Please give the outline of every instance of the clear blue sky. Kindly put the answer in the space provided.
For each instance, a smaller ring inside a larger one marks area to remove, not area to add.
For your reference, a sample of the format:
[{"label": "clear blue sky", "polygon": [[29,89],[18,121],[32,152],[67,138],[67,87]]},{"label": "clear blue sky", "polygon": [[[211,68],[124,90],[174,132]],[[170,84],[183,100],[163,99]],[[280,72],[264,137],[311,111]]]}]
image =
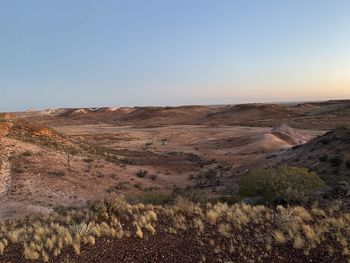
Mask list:
[{"label": "clear blue sky", "polygon": [[110,0],[0,0],[0,111],[24,110],[30,108],[134,105],[162,105],[272,101],[336,98],[350,98],[350,1],[346,0],[217,0]]}]

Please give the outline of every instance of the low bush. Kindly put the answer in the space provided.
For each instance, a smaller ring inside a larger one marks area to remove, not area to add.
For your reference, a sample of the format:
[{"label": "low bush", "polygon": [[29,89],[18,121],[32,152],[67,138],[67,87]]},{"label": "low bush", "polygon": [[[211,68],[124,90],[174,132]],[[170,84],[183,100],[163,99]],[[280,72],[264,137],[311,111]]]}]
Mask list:
[{"label": "low bush", "polygon": [[[78,255],[89,253],[91,246],[95,246],[100,238],[109,241],[104,243],[108,252],[108,245],[115,241],[125,245],[125,249],[136,249],[128,252],[129,256],[139,252],[138,246],[128,246],[129,241],[134,243],[138,239],[145,239],[137,242],[146,248],[151,236],[157,235],[153,239],[185,240],[180,244],[198,244],[198,249],[201,254],[202,262],[228,262],[227,259],[235,259],[239,262],[269,262],[273,261],[286,262],[295,256],[295,262],[348,262],[350,258],[349,248],[350,232],[350,214],[339,205],[335,204],[328,209],[323,209],[316,206],[306,208],[299,206],[279,206],[272,208],[260,205],[256,206],[241,204],[229,205],[225,203],[208,203],[196,204],[180,197],[172,205],[152,205],[141,203],[129,203],[121,196],[117,196],[112,200],[100,201],[83,208],[62,209],[47,215],[36,215],[20,220],[13,220],[5,222],[0,222],[0,262],[28,262],[24,260],[38,260],[46,262],[79,262]],[[150,192],[141,197],[143,201],[153,203],[165,203],[166,196],[158,193]],[[15,261],[8,257],[17,256],[22,249],[22,257]],[[179,262],[174,258],[167,258],[165,262]],[[214,260],[204,260],[206,256]],[[163,251],[153,250],[158,254]],[[321,250],[324,258],[320,259]],[[176,250],[179,246],[174,244]],[[93,257],[98,258],[99,254]]]},{"label": "low bush", "polygon": [[285,167],[261,169],[258,169],[251,172],[246,176],[242,178],[239,185],[240,189],[239,192],[241,197],[248,198],[257,198],[262,203],[270,205],[271,204],[296,204],[307,203],[312,198],[316,191],[321,189],[326,185],[323,181],[316,173],[310,172],[305,168],[289,167]]},{"label": "low bush", "polygon": [[202,170],[199,172],[195,174],[190,175],[189,179],[194,182],[195,186],[201,188],[209,187],[213,186],[217,186],[220,184],[220,180],[221,176],[220,171],[217,169],[212,168],[210,169]]},{"label": "low bush", "polygon": [[22,154],[24,157],[28,157],[33,155],[33,152],[29,150],[27,150],[22,153]]},{"label": "low bush", "polygon": [[86,158],[85,158],[82,160],[86,163],[90,163],[94,161],[94,159],[90,157]]},{"label": "low bush", "polygon": [[136,174],[136,176],[140,178],[144,178],[148,173],[148,171],[146,170],[139,170]]},{"label": "low bush", "polygon": [[61,170],[57,170],[59,171],[53,171],[48,174],[50,175],[60,177],[64,176],[65,175],[65,171]]}]

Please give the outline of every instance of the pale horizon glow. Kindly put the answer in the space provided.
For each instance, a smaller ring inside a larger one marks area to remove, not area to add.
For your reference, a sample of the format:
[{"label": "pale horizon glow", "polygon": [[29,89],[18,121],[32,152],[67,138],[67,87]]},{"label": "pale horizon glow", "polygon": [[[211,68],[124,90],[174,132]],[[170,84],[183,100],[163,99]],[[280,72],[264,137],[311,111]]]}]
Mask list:
[{"label": "pale horizon glow", "polygon": [[2,0],[0,6],[0,111],[21,111],[25,110],[67,107],[138,106],[167,106],[197,104],[230,104],[260,102],[315,101],[333,99],[350,99],[350,1],[344,0],[265,0],[228,0],[216,1],[204,0],[150,1],[136,0],[129,1],[107,0],[96,1],[90,0],[44,0],[20,1]]}]

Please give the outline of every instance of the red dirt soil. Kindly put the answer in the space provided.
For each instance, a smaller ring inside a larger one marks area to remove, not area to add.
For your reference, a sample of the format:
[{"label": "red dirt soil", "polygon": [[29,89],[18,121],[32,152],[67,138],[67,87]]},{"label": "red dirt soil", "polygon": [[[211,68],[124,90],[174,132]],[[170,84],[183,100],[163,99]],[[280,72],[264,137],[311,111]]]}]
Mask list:
[{"label": "red dirt soil", "polygon": [[[202,246],[199,242],[194,231],[188,230],[180,236],[171,234],[164,231],[159,231],[155,236],[147,236],[142,239],[134,237],[120,239],[120,240],[108,238],[98,238],[94,246],[84,245],[79,256],[75,254],[72,248],[66,249],[56,258],[53,257],[49,262],[53,262],[57,263],[62,262],[91,263],[113,263],[117,262],[130,263],[166,263],[170,262],[175,263],[184,263],[201,262],[203,255],[208,263],[221,262],[247,262],[247,258],[238,252],[234,253],[229,253],[229,251],[220,251],[220,253],[215,253],[213,248],[209,244],[210,235],[202,238]],[[326,250],[319,247],[310,251],[310,254],[306,256],[299,250],[293,248],[291,244],[283,247],[273,247],[269,254],[261,262],[274,262],[278,263],[283,262],[295,263],[306,262],[346,262],[346,258],[338,254],[332,256],[328,254]],[[1,262],[14,263],[37,262],[42,261],[25,260],[22,256],[22,247],[18,246],[10,246],[6,251],[5,255],[0,257]],[[217,241],[217,244],[224,244],[229,240],[222,239]],[[258,252],[249,256],[254,259],[259,256]]]}]

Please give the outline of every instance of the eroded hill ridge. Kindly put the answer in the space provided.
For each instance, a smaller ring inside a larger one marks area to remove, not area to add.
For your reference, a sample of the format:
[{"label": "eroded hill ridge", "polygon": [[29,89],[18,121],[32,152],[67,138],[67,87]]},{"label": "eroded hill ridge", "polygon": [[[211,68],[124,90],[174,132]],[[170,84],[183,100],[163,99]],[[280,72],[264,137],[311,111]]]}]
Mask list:
[{"label": "eroded hill ridge", "polygon": [[273,127],[282,123],[285,123],[294,128],[305,129],[319,129],[326,130],[345,123],[350,123],[350,100],[331,100],[323,102],[291,103],[277,104],[265,103],[252,103],[232,105],[197,105],[166,107],[153,107],[149,106],[141,107],[104,107],[82,108],[67,108],[49,109],[42,111],[35,111],[16,113],[20,117],[28,117],[36,119],[36,121],[53,124],[57,123],[82,124],[86,124],[109,123],[115,125],[157,126],[176,125],[217,125]]},{"label": "eroded hill ridge", "polygon": [[307,143],[291,149],[282,154],[277,157],[277,163],[282,165],[284,164],[303,167],[306,167],[316,172],[324,179],[331,184],[343,181],[350,183],[350,129],[345,127],[339,127],[313,139]]},{"label": "eroded hill ridge", "polygon": [[284,123],[274,127],[271,131],[272,134],[287,142],[289,144],[294,146],[299,145],[306,143],[311,139],[309,135],[306,135],[298,131],[297,131],[288,125]]}]

